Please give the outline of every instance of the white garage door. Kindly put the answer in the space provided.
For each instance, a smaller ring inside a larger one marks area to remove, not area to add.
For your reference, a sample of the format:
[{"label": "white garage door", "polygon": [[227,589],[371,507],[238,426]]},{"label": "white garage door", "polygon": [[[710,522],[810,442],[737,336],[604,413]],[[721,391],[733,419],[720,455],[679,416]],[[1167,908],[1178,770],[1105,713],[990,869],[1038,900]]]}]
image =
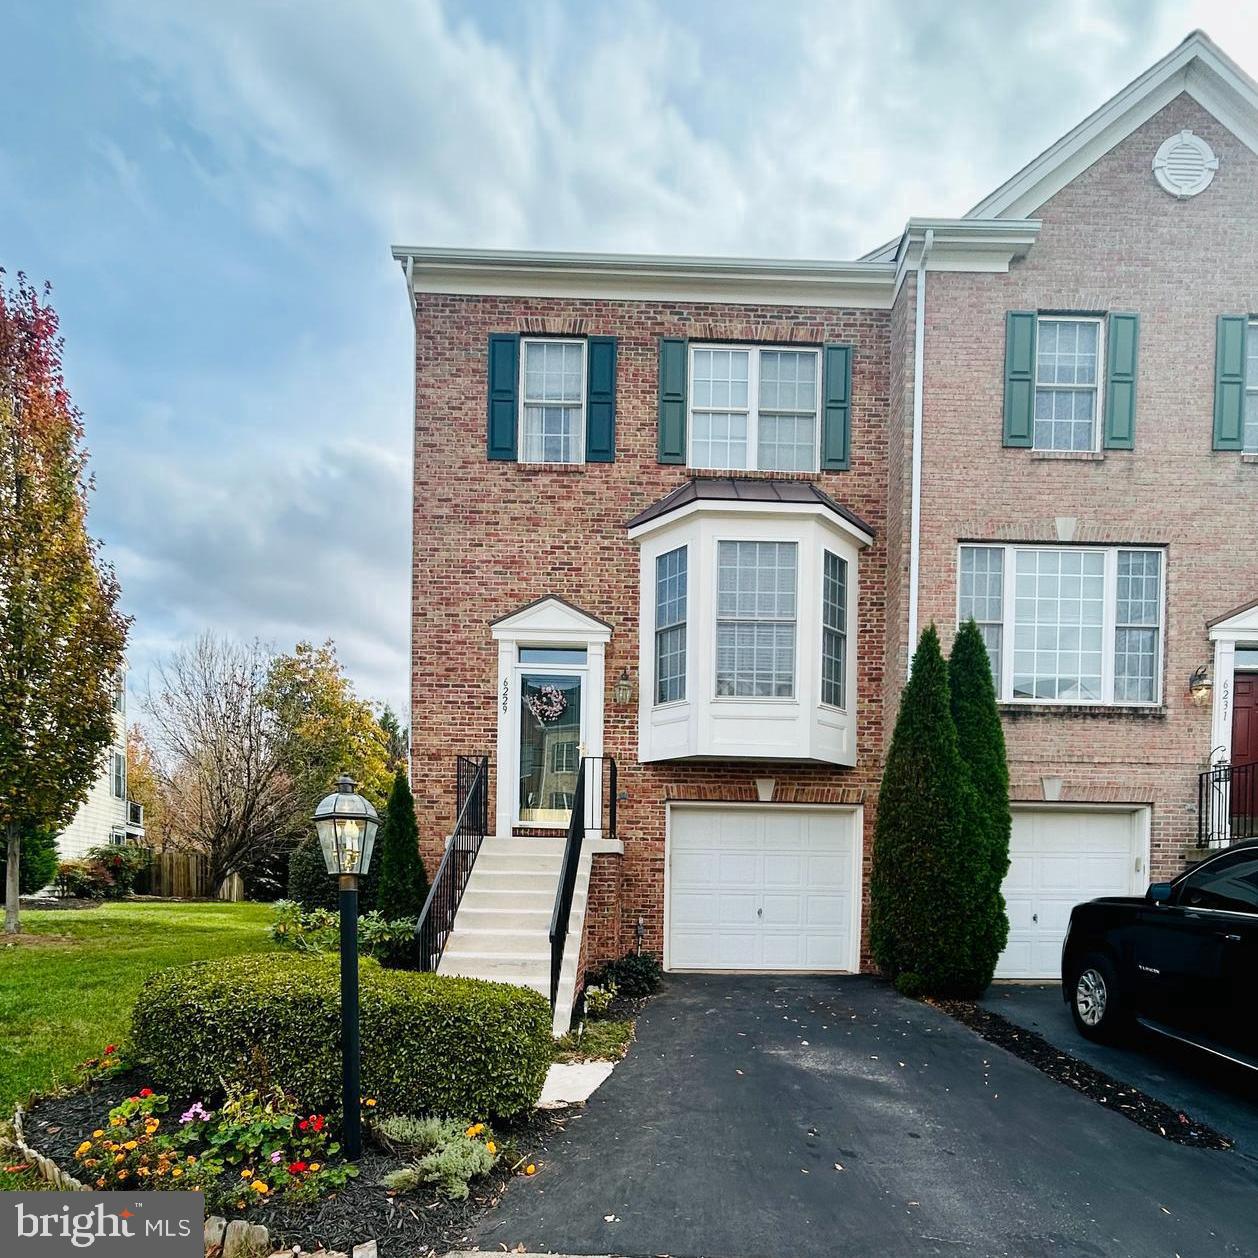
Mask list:
[{"label": "white garage door", "polygon": [[1003,887],[1009,921],[1008,943],[996,968],[996,978],[1060,978],[1061,948],[1074,905],[1101,896],[1131,895],[1138,880],[1136,862],[1141,850],[1140,812],[1014,808],[1008,872]]},{"label": "white garage door", "polygon": [[856,814],[844,811],[744,806],[676,807],[670,810],[668,933],[668,964],[671,969],[844,970],[857,968],[852,943]]}]

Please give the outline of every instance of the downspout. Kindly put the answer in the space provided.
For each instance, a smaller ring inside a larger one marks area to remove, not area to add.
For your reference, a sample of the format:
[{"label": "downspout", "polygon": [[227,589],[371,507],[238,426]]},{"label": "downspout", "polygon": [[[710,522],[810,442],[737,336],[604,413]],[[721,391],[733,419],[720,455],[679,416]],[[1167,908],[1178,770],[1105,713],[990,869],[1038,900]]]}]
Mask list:
[{"label": "downspout", "polygon": [[405,265],[408,310],[412,323],[412,346],[409,358],[412,384],[412,404],[408,426],[411,467],[410,483],[412,496],[410,517],[411,533],[410,566],[408,577],[410,591],[408,629],[408,699],[406,717],[407,741],[407,783],[411,786],[411,748],[413,741],[414,712],[413,703],[414,672],[410,660],[413,643],[411,639],[415,631],[414,522],[415,466],[416,412],[418,397],[418,384],[416,371],[418,330],[413,282],[414,256],[408,253]]},{"label": "downspout", "polygon": [[934,238],[933,228],[926,228],[916,276],[914,348],[914,379],[911,496],[910,552],[907,668],[911,671],[911,662],[918,636],[918,594],[920,567],[921,492],[924,400],[923,395],[926,269]]}]

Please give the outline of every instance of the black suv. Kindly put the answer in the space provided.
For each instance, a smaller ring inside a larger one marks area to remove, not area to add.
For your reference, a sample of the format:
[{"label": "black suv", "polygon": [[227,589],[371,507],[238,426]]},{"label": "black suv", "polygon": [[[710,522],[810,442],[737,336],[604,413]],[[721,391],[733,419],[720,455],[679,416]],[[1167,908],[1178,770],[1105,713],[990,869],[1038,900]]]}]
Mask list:
[{"label": "black suv", "polygon": [[1062,954],[1062,990],[1078,1030],[1088,1039],[1111,1040],[1134,1023],[1258,1070],[1258,839],[1237,843],[1194,866],[1171,883],[1153,883],[1143,898],[1102,898],[1074,907]]}]

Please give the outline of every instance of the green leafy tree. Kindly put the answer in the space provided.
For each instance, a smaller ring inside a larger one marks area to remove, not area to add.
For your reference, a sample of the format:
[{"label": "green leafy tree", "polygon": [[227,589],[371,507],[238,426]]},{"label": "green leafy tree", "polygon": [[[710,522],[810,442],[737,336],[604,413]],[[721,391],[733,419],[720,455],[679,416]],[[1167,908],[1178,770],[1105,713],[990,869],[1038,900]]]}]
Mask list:
[{"label": "green leafy tree", "polygon": [[312,812],[316,802],[331,790],[340,772],[348,772],[358,782],[358,791],[378,808],[382,808],[391,785],[386,734],[366,701],[358,697],[337,656],[334,644],[330,640],[318,647],[300,641],[291,654],[275,656],[270,668],[265,701],[283,735],[282,757],[296,791]]},{"label": "green leafy tree", "polygon": [[879,794],[870,888],[871,904],[870,938],[872,953],[881,970],[907,993],[943,996],[974,996],[983,987],[970,924],[985,877],[986,851],[979,829],[976,799],[959,748],[950,706],[948,673],[934,625],[923,631],[902,698]]},{"label": "green leafy tree", "polygon": [[380,865],[380,881],[377,906],[387,920],[418,919],[428,892],[428,881],[419,850],[419,836],[412,792],[405,772],[399,770],[395,776],[387,807],[387,813],[378,833],[376,858]]},{"label": "green leafy tree", "polygon": [[87,532],[88,473],[81,418],[66,389],[61,366],[62,343],[46,287],[41,294],[21,276],[9,287],[0,271],[0,829],[6,845],[5,931],[16,934],[20,928],[19,908],[22,836],[36,830],[60,831],[70,820],[99,772],[103,755],[114,739],[113,683],[123,660],[128,622],[116,609],[119,590],[111,569],[99,560],[98,545]]},{"label": "green leafy tree", "polygon": [[1002,885],[1008,869],[1011,819],[1006,748],[995,692],[990,661],[980,630],[972,618],[963,624],[956,635],[949,662],[950,701],[960,754],[967,764],[975,794],[985,854],[981,888],[974,924],[974,955],[977,972],[989,981],[1008,938],[1008,923]]},{"label": "green leafy tree", "polygon": [[407,767],[409,747],[409,730],[401,725],[398,718],[389,705],[385,704],[378,718],[379,724],[385,736],[387,764],[390,772],[405,771]]}]

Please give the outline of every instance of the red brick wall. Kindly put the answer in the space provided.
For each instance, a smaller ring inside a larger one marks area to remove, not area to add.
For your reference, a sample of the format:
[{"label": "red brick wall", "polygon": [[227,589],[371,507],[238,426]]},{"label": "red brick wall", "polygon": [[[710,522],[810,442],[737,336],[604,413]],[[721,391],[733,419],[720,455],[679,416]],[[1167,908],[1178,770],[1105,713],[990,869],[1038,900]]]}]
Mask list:
[{"label": "red brick wall", "polygon": [[[665,798],[751,797],[755,776],[774,776],[781,799],[800,789],[825,799],[858,798],[876,785],[882,736],[881,696],[884,670],[885,514],[889,341],[887,312],[694,304],[423,295],[417,304],[412,680],[412,780],[425,855],[435,860],[454,819],[453,765],[455,755],[495,752],[497,655],[488,623],[545,594],[556,594],[613,625],[606,666],[604,746],[620,764],[620,830],[625,856],[598,858],[591,889],[588,943],[589,964],[629,950],[639,914],[646,920],[646,948],[662,953]],[[719,340],[849,341],[854,345],[851,470],[812,478],[875,528],[877,541],[862,555],[858,620],[858,765],[854,768],[745,762],[722,764],[637,764],[637,708],[614,705],[611,690],[623,667],[638,681],[638,548],[627,539],[626,521],[687,478],[687,470],[657,463],[657,338],[665,334]],[[613,334],[618,338],[617,453],[614,464],[534,467],[485,460],[487,338],[491,332]],[[866,832],[872,834],[873,806],[868,801]]]},{"label": "red brick wall", "polygon": [[[1258,311],[1258,159],[1189,97],[1181,96],[1042,207],[1043,233],[1026,260],[999,276],[932,272],[927,279],[926,369],[921,623],[937,622],[948,637],[955,626],[956,547],[959,538],[1057,541],[1054,517],[1075,517],[1077,542],[1152,542],[1166,545],[1167,611],[1163,710],[1153,714],[1020,710],[1006,722],[1014,798],[1042,799],[1041,774],[1061,775],[1064,799],[1118,799],[1153,803],[1153,875],[1177,873],[1195,836],[1196,775],[1210,752],[1210,710],[1189,702],[1186,679],[1194,668],[1213,661],[1205,622],[1258,595],[1254,544],[1258,505],[1258,466],[1211,448],[1216,314]],[[1036,308],[1137,311],[1141,336],[1134,452],[1107,451],[1100,461],[1056,461],[1000,445],[1005,311]],[[1185,127],[1208,139],[1221,164],[1207,192],[1180,202],[1160,190],[1150,170],[1153,156],[1163,139]]]}]

